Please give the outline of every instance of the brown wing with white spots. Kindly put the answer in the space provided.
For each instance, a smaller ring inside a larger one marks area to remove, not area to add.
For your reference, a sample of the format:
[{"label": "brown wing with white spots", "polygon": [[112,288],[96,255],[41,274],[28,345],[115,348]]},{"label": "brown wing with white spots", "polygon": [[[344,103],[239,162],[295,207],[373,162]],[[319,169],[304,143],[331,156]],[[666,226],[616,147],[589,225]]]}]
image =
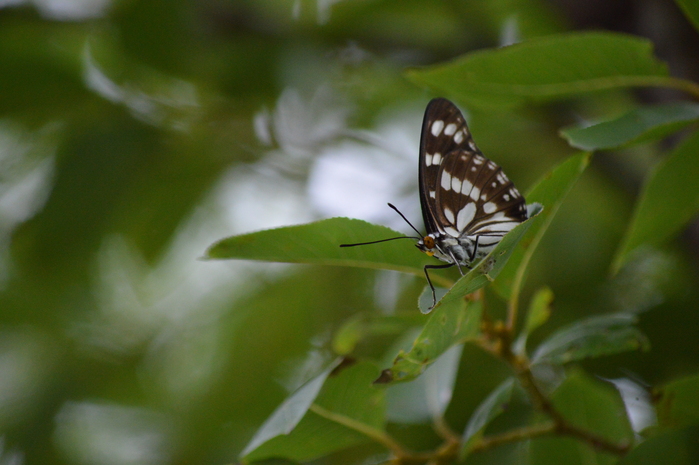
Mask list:
[{"label": "brown wing with white spots", "polygon": [[484,157],[473,141],[464,118],[458,108],[446,99],[433,99],[428,106],[423,124],[420,158],[420,195],[424,220],[428,233],[438,231],[455,237],[466,236],[481,236],[478,243],[483,246],[496,243],[512,228],[526,219],[525,201],[514,185],[496,164]]},{"label": "brown wing with white spots", "polygon": [[[524,198],[503,172],[501,168],[478,152],[458,150],[448,154],[441,165],[439,173],[440,182],[435,198],[440,223],[447,225],[444,231],[453,236],[482,236],[478,243],[483,246],[498,242],[507,232],[526,219],[526,210]],[[487,236],[494,238],[488,241]]]},{"label": "brown wing with white spots", "polygon": [[420,198],[424,221],[428,234],[437,231],[444,232],[444,228],[439,226],[441,222],[438,218],[440,214],[437,204],[436,198],[440,180],[439,176],[442,163],[447,155],[456,150],[477,150],[472,140],[464,117],[457,107],[448,100],[442,98],[432,99],[426,108],[421,136],[419,163],[419,178]]}]

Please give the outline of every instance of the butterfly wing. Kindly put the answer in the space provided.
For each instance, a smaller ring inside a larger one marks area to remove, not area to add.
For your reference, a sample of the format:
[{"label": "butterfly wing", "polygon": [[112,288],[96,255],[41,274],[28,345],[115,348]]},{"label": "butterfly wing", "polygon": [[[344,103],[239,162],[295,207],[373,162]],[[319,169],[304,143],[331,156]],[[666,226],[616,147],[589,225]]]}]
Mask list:
[{"label": "butterfly wing", "polygon": [[421,135],[419,162],[419,191],[424,223],[428,234],[435,232],[445,232],[442,226],[441,214],[437,206],[437,191],[439,186],[441,165],[447,155],[457,150],[471,150],[469,144],[472,140],[463,115],[454,104],[443,98],[432,99],[426,108]]},{"label": "butterfly wing", "polygon": [[486,252],[488,246],[497,244],[505,234],[526,219],[526,208],[524,198],[498,165],[484,157],[479,151],[457,150],[449,154],[442,163],[439,172],[440,184],[437,190],[435,202],[440,221],[446,221],[445,232],[455,237],[479,236],[479,248]]},{"label": "butterfly wing", "polygon": [[456,106],[444,99],[434,99],[427,107],[423,127],[420,156],[420,194],[423,216],[428,234],[434,232],[444,233],[454,237],[479,236],[479,247],[484,250],[499,242],[501,238],[515,226],[526,219],[526,208],[524,198],[497,164],[484,157],[473,141],[464,118]]}]

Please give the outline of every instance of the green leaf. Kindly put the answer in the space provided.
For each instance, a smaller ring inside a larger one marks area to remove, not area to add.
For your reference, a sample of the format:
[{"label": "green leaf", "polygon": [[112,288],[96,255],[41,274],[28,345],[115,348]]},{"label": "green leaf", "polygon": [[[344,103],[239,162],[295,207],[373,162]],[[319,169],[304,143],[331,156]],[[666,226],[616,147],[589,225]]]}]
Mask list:
[{"label": "green leaf", "polygon": [[458,345],[452,347],[441,355],[436,361],[427,368],[423,375],[407,383],[400,383],[389,386],[386,391],[388,404],[388,420],[395,423],[406,423],[410,424],[430,422],[442,417],[451,400],[462,351],[464,345]]},{"label": "green leaf", "polygon": [[699,375],[693,375],[673,381],[661,388],[655,397],[658,399],[657,404],[657,412],[659,424],[665,427],[681,427],[691,425],[699,425],[699,379]]},{"label": "green leaf", "polygon": [[579,321],[554,333],[539,346],[532,357],[532,364],[550,363],[558,365],[587,358],[591,358],[639,349],[645,350],[649,349],[649,343],[645,335],[633,325],[638,321],[634,314],[616,314],[596,316]]},{"label": "green leaf", "polygon": [[[623,402],[617,390],[611,385],[595,379],[580,371],[576,370],[569,374],[552,395],[552,401],[557,411],[571,424],[607,441],[621,445],[631,444],[634,436]],[[531,463],[544,465],[551,464],[614,464],[619,458],[596,450],[591,444],[581,440],[555,437],[534,439],[531,444]]]},{"label": "green leaf", "polygon": [[372,385],[380,370],[374,363],[366,362],[361,362],[340,372],[338,376],[329,377],[315,404],[335,414],[340,415],[373,428],[380,429],[384,427],[386,410],[385,399],[385,390]]},{"label": "green leaf", "polygon": [[[402,236],[404,235],[385,227],[371,224],[361,220],[344,218],[332,218],[308,224],[284,227],[229,237],[214,244],[206,251],[205,258],[212,259],[241,259],[293,263],[348,266],[399,271],[423,276],[423,266],[431,260],[425,254],[417,253],[402,241],[392,241],[380,244],[352,247],[340,247],[340,244],[349,244]],[[435,276],[434,280],[439,283],[450,284],[445,278]]]},{"label": "green leaf", "polygon": [[384,370],[377,382],[384,383],[409,381],[417,377],[442,354],[453,346],[479,337],[482,306],[481,301],[472,301],[466,305],[464,299],[450,301],[435,308],[424,327],[408,352],[400,351],[391,368]]},{"label": "green leaf", "polygon": [[[432,290],[429,285],[426,285],[423,290],[418,300],[418,307],[422,314],[428,314],[432,311],[435,304],[433,299]],[[445,296],[449,289],[435,286],[435,297],[438,302]]]},{"label": "green leaf", "polygon": [[[206,251],[205,259],[242,259],[294,263],[326,264],[388,269],[405,268],[413,268],[422,272],[421,254],[405,254],[405,244],[387,242],[380,246],[340,247],[341,244],[362,242],[402,236],[402,234],[385,227],[371,224],[361,220],[344,218],[333,218],[301,225],[289,226],[229,237],[214,244]],[[411,260],[400,259],[407,256],[415,259]]]},{"label": "green leaf", "polygon": [[649,176],[637,203],[631,224],[613,262],[613,271],[617,272],[628,259],[632,253],[644,245],[654,246],[662,243],[678,232],[692,219],[699,209],[699,183],[696,178],[699,171],[699,131],[697,131],[672,152],[668,157],[655,168]]},{"label": "green leaf", "polygon": [[680,7],[684,13],[686,17],[690,20],[696,30],[699,31],[699,3],[695,0],[676,0],[676,2]]},{"label": "green leaf", "polygon": [[521,334],[515,342],[514,347],[515,353],[524,354],[526,350],[526,342],[529,335],[536,329],[545,323],[549,319],[551,312],[551,307],[554,297],[553,293],[549,287],[544,287],[539,289],[532,299],[527,314],[527,319]]},{"label": "green leaf", "polygon": [[363,339],[374,337],[380,337],[383,341],[388,337],[392,337],[405,333],[406,330],[424,325],[425,317],[415,312],[404,312],[396,315],[380,315],[373,313],[355,313],[336,331],[332,342],[332,346],[335,353],[342,355],[350,354]]},{"label": "green leaf", "polygon": [[406,77],[419,85],[431,88],[434,92],[451,96],[467,105],[491,106],[496,105],[518,105],[530,100],[541,101],[571,96],[587,92],[641,85],[655,84],[667,74],[667,67],[652,55],[652,42],[633,36],[604,32],[587,32],[544,36],[507,47],[469,53],[447,64],[409,71]]},{"label": "green leaf", "polygon": [[497,246],[472,269],[458,280],[449,290],[440,301],[436,304],[435,308],[448,304],[454,301],[459,300],[483,287],[494,280],[504,268],[515,248],[532,225],[542,210],[541,205],[536,204],[532,210],[530,218],[513,228],[500,242]]},{"label": "green leaf", "polygon": [[527,233],[517,246],[509,260],[509,266],[505,268],[494,283],[494,287],[498,294],[506,300],[511,298],[515,285],[520,286],[529,262],[536,248],[546,231],[566,196],[589,164],[590,158],[590,153],[580,153],[569,158],[557,166],[543,177],[525,196],[528,202],[535,202],[543,205],[544,209],[536,218],[532,219],[533,223]]},{"label": "green leaf", "polygon": [[270,439],[280,435],[285,435],[290,433],[302,419],[317,396],[330,373],[339,365],[339,359],[317,376],[307,382],[281,404],[262,426],[242,452],[240,456],[246,456]]},{"label": "green leaf", "polygon": [[699,463],[699,426],[695,426],[664,432],[646,439],[619,462],[618,465],[694,465]]},{"label": "green leaf", "polygon": [[333,351],[340,355],[346,355],[351,353],[359,342],[363,337],[365,332],[366,316],[361,313],[355,314],[336,331],[332,341]]},{"label": "green leaf", "polygon": [[577,148],[590,151],[602,149],[619,148],[637,143],[658,140],[681,129],[692,122],[699,121],[699,104],[682,102],[638,108],[617,118],[582,128],[578,127],[570,127],[562,130],[561,135],[568,140],[569,144]]},{"label": "green leaf", "polygon": [[[370,440],[365,431],[381,433],[385,419],[385,401],[384,390],[371,385],[378,373],[378,367],[368,362],[363,362],[343,370],[336,376],[325,378],[325,385],[313,404],[308,406],[309,412],[287,433],[278,430],[278,434],[255,448],[247,447],[242,455],[247,462],[273,457],[280,457],[303,462],[315,459],[344,448]],[[348,423],[355,427],[347,427]]]},{"label": "green leaf", "polygon": [[475,443],[482,438],[485,428],[498,416],[505,411],[505,407],[510,401],[515,384],[515,378],[508,378],[489,395],[479,406],[470,418],[463,435],[462,442],[461,457],[468,455]]}]

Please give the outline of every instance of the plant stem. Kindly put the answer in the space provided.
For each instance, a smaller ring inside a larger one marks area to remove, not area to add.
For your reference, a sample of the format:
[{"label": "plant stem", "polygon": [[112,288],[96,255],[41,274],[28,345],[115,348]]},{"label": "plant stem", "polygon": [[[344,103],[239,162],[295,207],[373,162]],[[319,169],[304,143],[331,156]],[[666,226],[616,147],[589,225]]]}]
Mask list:
[{"label": "plant stem", "polygon": [[682,91],[692,95],[695,99],[699,100],[699,84],[692,81],[682,79],[669,76],[649,77],[645,78],[648,79],[647,85],[651,87],[666,87]]},{"label": "plant stem", "polygon": [[555,433],[557,429],[555,422],[550,422],[516,429],[500,434],[482,438],[472,446],[471,452],[480,452],[505,444],[524,440]]},{"label": "plant stem", "polygon": [[[551,402],[538,387],[529,361],[526,357],[515,355],[506,340],[496,345],[498,349],[498,355],[511,366],[522,386],[528,394],[534,405],[537,409],[551,418],[553,422],[553,430],[546,432],[540,430],[528,431],[540,435],[550,433],[556,433],[573,437],[587,443],[596,449],[602,450],[616,455],[623,456],[629,451],[631,445],[627,443],[614,443],[589,431],[570,424],[556,409]],[[504,437],[511,437],[508,432]]]},{"label": "plant stem", "polygon": [[333,412],[314,403],[310,406],[309,410],[324,418],[347,427],[361,433],[386,447],[390,450],[398,457],[402,457],[410,455],[407,451],[384,431],[344,415]]}]

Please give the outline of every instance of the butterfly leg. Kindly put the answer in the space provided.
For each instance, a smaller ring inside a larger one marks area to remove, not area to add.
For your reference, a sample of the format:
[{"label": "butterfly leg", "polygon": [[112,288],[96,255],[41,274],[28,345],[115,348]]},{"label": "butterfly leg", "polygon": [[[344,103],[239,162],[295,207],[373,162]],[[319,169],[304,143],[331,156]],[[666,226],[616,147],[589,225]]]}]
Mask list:
[{"label": "butterfly leg", "polygon": [[457,267],[462,277],[464,274],[464,273],[459,262],[456,258],[451,250],[449,250],[449,254],[452,259],[454,263]]},{"label": "butterfly leg", "polygon": [[443,265],[425,265],[424,270],[425,275],[428,283],[431,289],[433,298],[433,304],[430,308],[430,310],[437,304],[436,298],[436,292],[434,287],[429,276],[428,269],[441,269],[448,268],[454,266],[454,263],[450,263]]},{"label": "butterfly leg", "polygon": [[469,261],[472,263],[474,260],[477,254],[478,247],[478,243],[480,236],[476,236],[476,240],[474,246],[473,251],[469,258]]}]

